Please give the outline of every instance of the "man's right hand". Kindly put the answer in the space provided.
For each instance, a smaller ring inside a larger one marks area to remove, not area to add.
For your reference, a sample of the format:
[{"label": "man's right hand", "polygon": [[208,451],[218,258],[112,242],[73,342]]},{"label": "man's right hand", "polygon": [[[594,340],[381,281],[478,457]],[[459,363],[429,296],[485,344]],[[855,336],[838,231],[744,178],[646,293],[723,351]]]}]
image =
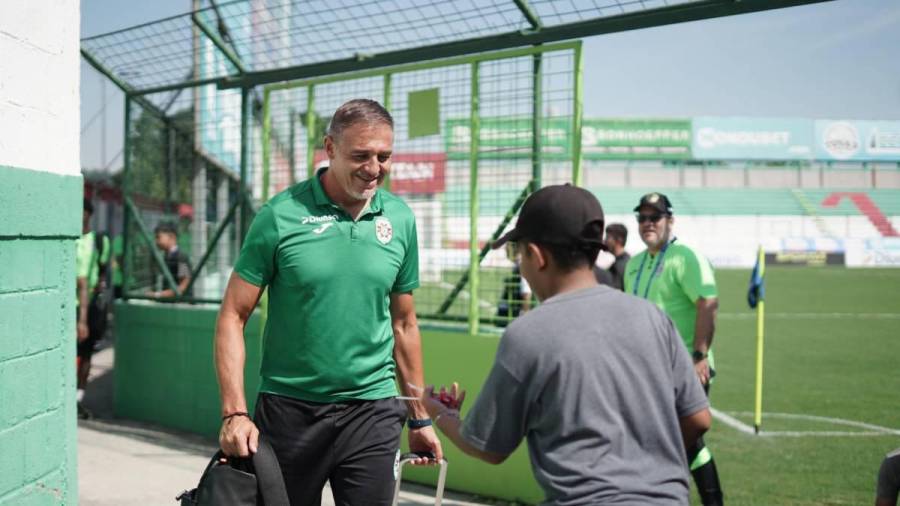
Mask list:
[{"label": "man's right hand", "polygon": [[89,328],[86,322],[79,321],[77,323],[77,338],[78,342],[82,342],[86,340],[89,336]]},{"label": "man's right hand", "polygon": [[234,457],[249,457],[252,453],[256,453],[258,448],[259,431],[251,419],[245,416],[234,416],[223,421],[222,427],[220,431],[219,440],[220,446],[222,450],[227,456]]}]

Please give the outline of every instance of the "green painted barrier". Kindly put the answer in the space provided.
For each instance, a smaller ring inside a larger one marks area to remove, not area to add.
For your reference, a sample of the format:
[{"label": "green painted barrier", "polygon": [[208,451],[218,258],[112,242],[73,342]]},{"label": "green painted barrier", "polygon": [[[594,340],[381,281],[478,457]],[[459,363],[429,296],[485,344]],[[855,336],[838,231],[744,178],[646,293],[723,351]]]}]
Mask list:
[{"label": "green painted barrier", "polygon": [[[166,304],[142,302],[116,302],[115,315],[117,325],[114,394],[114,413],[119,417],[144,421],[216,438],[220,427],[220,404],[213,360],[213,335],[218,306],[208,305]],[[499,340],[497,335],[471,336],[463,332],[429,330],[422,330],[424,364],[428,382],[440,385],[457,381],[469,392],[463,415],[474,400],[491,367]],[[502,465],[494,466],[463,455],[443,437],[445,455],[450,463],[446,488],[491,497],[533,503],[544,497],[531,473],[525,443]],[[245,328],[247,356],[245,371],[246,395],[252,412],[259,384],[261,319],[258,310]],[[404,470],[404,480],[434,484],[437,476],[436,469],[417,468]]]},{"label": "green painted barrier", "polygon": [[[199,434],[217,439],[221,420],[219,395],[213,360],[213,338],[218,305],[165,304],[149,302],[116,302],[115,307],[116,332],[114,388],[114,413],[118,417],[140,420]],[[252,412],[259,383],[259,350],[260,328],[258,311],[252,317],[246,328],[247,352],[245,379],[248,406]]]}]

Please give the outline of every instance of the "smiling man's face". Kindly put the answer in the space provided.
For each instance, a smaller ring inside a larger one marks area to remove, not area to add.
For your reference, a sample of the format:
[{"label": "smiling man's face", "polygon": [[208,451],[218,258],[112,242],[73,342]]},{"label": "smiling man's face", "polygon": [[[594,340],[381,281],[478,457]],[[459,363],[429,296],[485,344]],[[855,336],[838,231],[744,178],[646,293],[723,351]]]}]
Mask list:
[{"label": "smiling man's face", "polygon": [[325,146],[329,159],[329,172],[332,172],[342,191],[349,199],[362,201],[371,199],[390,170],[393,139],[393,131],[389,125],[381,123],[370,124],[358,123],[344,129],[338,138],[326,137]]}]

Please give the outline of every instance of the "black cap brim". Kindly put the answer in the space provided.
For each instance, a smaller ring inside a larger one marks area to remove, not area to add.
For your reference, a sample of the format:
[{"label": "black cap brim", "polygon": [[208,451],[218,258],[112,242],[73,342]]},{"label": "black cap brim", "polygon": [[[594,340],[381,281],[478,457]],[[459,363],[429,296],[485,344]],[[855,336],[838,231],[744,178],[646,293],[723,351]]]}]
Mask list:
[{"label": "black cap brim", "polygon": [[492,243],[492,249],[497,249],[501,247],[505,244],[510,241],[516,241],[521,239],[521,233],[515,228],[514,228],[502,236],[497,240]]}]

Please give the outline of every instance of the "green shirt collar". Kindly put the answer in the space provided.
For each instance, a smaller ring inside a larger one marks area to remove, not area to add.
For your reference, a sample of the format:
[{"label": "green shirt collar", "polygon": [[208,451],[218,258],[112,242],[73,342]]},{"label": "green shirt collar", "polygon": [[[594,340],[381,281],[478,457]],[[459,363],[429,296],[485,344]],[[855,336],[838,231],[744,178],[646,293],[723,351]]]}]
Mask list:
[{"label": "green shirt collar", "polygon": [[[314,199],[317,206],[326,206],[343,210],[339,205],[332,201],[323,188],[320,177],[328,170],[328,167],[323,167],[317,171],[312,182]],[[383,208],[382,199],[382,190],[378,187],[375,194],[369,203],[367,210],[364,211],[361,216],[368,214],[377,214],[381,213]]]}]

